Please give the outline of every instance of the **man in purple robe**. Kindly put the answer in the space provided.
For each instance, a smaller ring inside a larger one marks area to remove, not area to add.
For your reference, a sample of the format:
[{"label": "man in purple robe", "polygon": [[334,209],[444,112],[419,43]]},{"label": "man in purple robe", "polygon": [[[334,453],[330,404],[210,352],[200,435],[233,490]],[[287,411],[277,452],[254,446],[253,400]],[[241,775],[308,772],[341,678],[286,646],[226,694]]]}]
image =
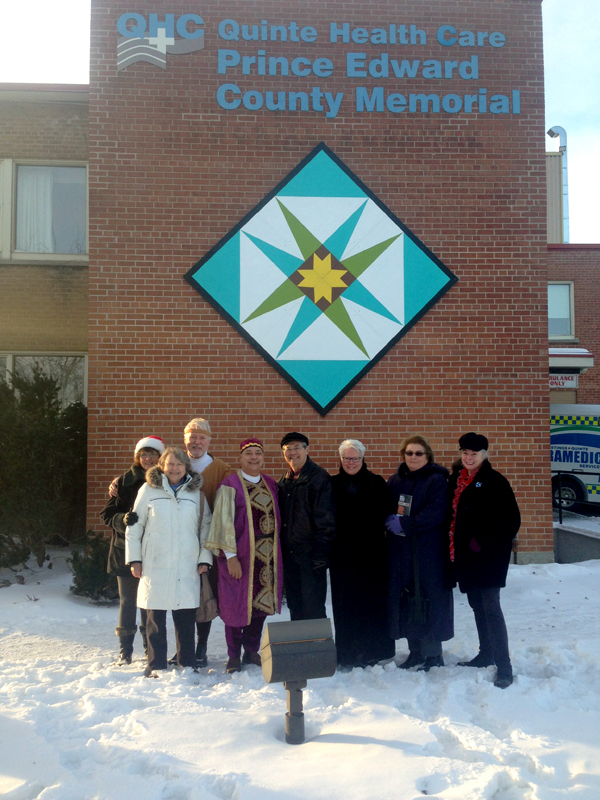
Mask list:
[{"label": "man in purple robe", "polygon": [[281,561],[280,532],[280,520],[277,483],[270,477],[261,473],[264,463],[264,448],[260,439],[252,438],[241,442],[240,449],[241,469],[221,482],[216,496],[211,527],[206,547],[217,555],[219,610],[224,623],[228,652],[227,673],[239,672],[243,664],[261,665],[259,650],[265,617],[280,612],[283,580]]}]

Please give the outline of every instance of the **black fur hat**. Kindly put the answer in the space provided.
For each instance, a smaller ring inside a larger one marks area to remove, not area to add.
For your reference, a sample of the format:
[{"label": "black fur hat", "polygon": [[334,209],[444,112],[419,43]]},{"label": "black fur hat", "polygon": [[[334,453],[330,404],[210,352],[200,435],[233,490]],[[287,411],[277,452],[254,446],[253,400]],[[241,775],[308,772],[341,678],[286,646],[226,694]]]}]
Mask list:
[{"label": "black fur hat", "polygon": [[466,450],[479,451],[488,449],[488,439],[484,436],[480,434],[476,434],[475,432],[470,432],[460,437],[459,442],[459,450]]}]

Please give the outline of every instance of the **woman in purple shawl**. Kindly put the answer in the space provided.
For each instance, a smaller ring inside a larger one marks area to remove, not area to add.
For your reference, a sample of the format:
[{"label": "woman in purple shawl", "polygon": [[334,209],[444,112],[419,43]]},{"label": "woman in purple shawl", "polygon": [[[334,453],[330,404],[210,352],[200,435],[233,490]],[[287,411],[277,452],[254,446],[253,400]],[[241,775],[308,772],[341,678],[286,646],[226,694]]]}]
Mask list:
[{"label": "woman in purple shawl", "polygon": [[272,478],[261,473],[264,462],[263,443],[255,437],[242,442],[240,448],[241,469],[223,480],[217,491],[210,533],[206,546],[217,556],[219,612],[224,622],[228,652],[227,673],[240,672],[242,664],[261,665],[259,650],[265,616],[280,613],[283,577],[281,565],[280,518],[277,500],[277,484]]}]

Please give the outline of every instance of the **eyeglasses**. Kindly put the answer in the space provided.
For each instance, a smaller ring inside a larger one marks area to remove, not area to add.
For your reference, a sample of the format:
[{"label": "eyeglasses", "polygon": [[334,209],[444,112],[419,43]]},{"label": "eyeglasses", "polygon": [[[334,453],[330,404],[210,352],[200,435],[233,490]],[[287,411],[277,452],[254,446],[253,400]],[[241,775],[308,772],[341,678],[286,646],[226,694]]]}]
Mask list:
[{"label": "eyeglasses", "polygon": [[414,456],[415,457],[421,457],[425,455],[426,455],[424,451],[410,451],[406,450],[404,455],[410,457]]},{"label": "eyeglasses", "polygon": [[307,446],[303,445],[295,445],[297,446],[289,447],[282,447],[284,454],[299,452]]},{"label": "eyeglasses", "polygon": [[354,464],[359,463],[362,461],[362,457],[351,457],[353,458],[342,457],[342,462],[350,464]]}]

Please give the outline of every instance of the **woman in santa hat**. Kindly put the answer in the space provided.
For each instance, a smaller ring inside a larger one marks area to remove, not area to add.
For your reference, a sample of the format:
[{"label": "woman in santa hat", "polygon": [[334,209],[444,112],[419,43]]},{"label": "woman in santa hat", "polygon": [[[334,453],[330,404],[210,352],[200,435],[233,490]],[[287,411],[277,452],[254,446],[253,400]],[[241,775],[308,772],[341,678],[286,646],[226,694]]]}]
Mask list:
[{"label": "woman in santa hat", "polygon": [[[128,524],[134,524],[129,516],[140,488],[146,483],[146,471],[158,464],[159,458],[166,449],[162,438],[152,435],[140,439],[135,446],[133,464],[127,472],[116,480],[116,496],[110,498],[101,513],[102,521],[112,529],[107,571],[117,577],[120,602],[118,625],[116,631],[120,644],[120,653],[118,664],[132,664],[133,644],[136,631],[136,608],[139,579],[133,576],[130,568],[125,563],[125,531]],[[146,629],[146,609],[140,609],[140,629],[145,651],[147,650]]]}]

